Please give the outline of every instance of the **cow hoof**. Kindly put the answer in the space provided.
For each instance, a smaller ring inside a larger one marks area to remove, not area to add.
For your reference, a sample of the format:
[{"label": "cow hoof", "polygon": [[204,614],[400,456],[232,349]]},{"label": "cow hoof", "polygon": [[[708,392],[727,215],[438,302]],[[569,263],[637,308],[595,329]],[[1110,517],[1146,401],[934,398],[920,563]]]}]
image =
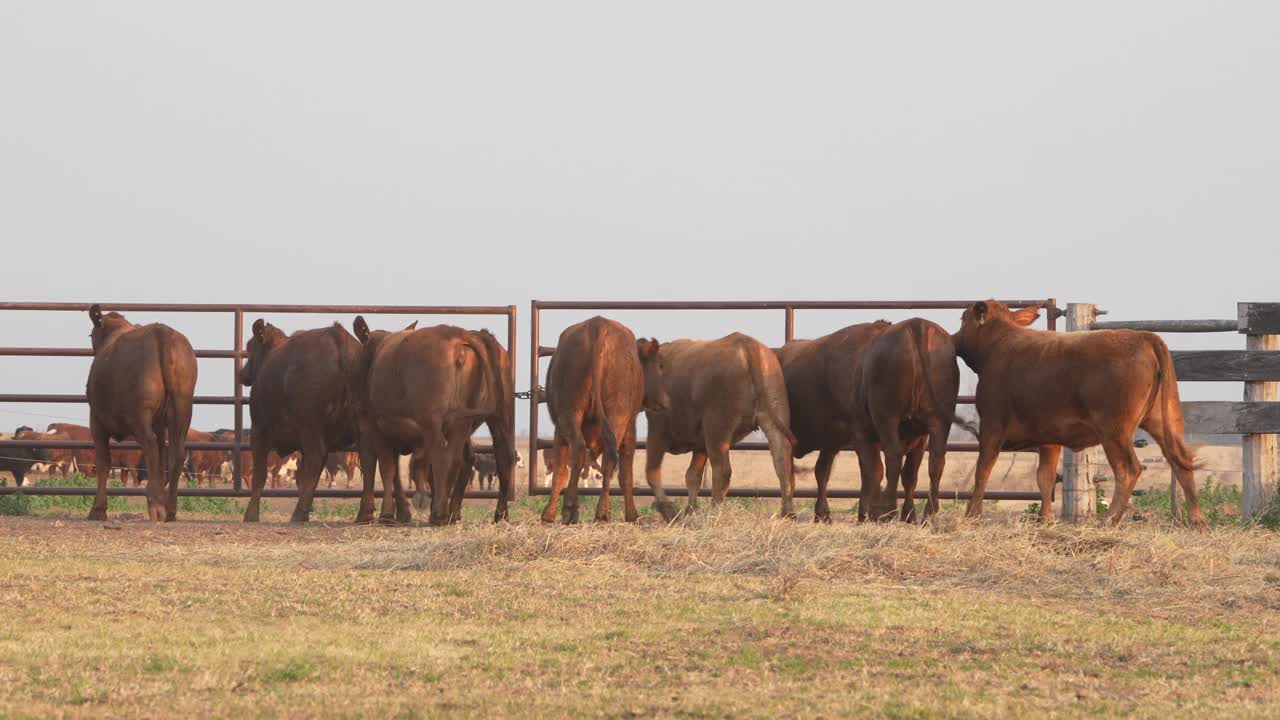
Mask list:
[{"label": "cow hoof", "polygon": [[554,509],[548,507],[548,511],[544,511],[541,515],[541,519],[543,523],[552,524],[556,523],[556,515]]},{"label": "cow hoof", "polygon": [[656,504],[657,509],[664,521],[669,523],[675,521],[677,514],[674,504],[669,501],[664,501]]},{"label": "cow hoof", "polygon": [[608,514],[599,515],[599,513],[595,518],[595,522],[600,523],[607,523],[611,520]]},{"label": "cow hoof", "polygon": [[91,509],[87,519],[90,521],[107,521],[107,510]]},{"label": "cow hoof", "polygon": [[816,523],[832,524],[831,516],[829,510],[825,510],[827,511],[815,512],[814,521]]},{"label": "cow hoof", "polygon": [[562,513],[562,519],[565,524],[577,524],[579,521],[579,508],[576,506],[564,506]]},{"label": "cow hoof", "polygon": [[300,524],[307,523],[309,519],[309,516],[305,514],[300,515],[296,513],[290,517],[290,522],[296,524]]}]

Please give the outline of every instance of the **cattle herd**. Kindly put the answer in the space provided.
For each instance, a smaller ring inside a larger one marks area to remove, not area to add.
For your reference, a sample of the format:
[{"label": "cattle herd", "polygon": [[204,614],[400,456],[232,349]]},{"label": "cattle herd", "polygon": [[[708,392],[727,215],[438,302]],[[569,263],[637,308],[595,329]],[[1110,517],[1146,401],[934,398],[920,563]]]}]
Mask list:
[{"label": "cattle herd", "polygon": [[[795,517],[793,460],[817,450],[815,520],[831,521],[826,489],[837,452],[855,449],[863,482],[859,518],[915,520],[914,493],[926,450],[930,483],[924,518],[935,513],[959,388],[959,359],[977,373],[978,455],[968,516],[978,516],[989,475],[1001,450],[1039,450],[1040,515],[1049,520],[1061,450],[1102,445],[1116,481],[1108,521],[1121,519],[1142,469],[1132,444],[1139,427],[1157,442],[1184,492],[1191,523],[1204,526],[1193,476],[1194,459],[1183,440],[1183,421],[1171,356],[1163,341],[1152,333],[1125,330],[1055,333],[1030,328],[1040,308],[1011,309],[994,300],[965,308],[956,334],[922,318],[855,324],[817,339],[792,341],[775,350],[740,332],[715,340],[639,340],[619,322],[596,316],[564,329],[550,362],[545,398],[555,429],[554,443],[544,456],[553,482],[542,520],[568,522],[578,522],[579,483],[595,467],[601,488],[595,520],[610,519],[610,482],[617,472],[627,522],[636,520],[633,471],[639,412],[647,416],[645,473],[659,512],[669,521],[679,514],[662,487],[663,455],[689,453],[687,513],[696,507],[706,465],[711,464],[713,505],[725,499],[732,477],[729,448],[755,430],[764,432],[780,488],[782,516]],[[350,332],[340,324],[287,334],[260,319],[254,322],[240,379],[250,389],[251,432],[242,463],[253,482],[244,520],[257,521],[263,488],[285,459],[297,453],[295,522],[307,521],[322,472],[362,475],[362,495],[355,522],[374,521],[375,468],[384,483],[380,519],[407,523],[413,515],[401,475],[408,474],[433,526],[459,521],[464,491],[478,467],[499,485],[494,521],[505,520],[515,465],[511,358],[491,333],[444,325],[375,331],[357,316]],[[89,519],[105,519],[108,475],[112,467],[145,467],[148,515],[155,521],[174,521],[181,472],[213,473],[226,454],[185,452],[186,442],[232,438],[189,430],[197,370],[192,346],[180,332],[161,324],[138,326],[95,305],[89,310],[94,357],[87,382],[90,426],[50,426],[52,437],[91,440],[98,488]],[[492,459],[480,459],[469,438],[484,423],[493,441]],[[141,450],[112,448],[109,440],[137,439]],[[20,427],[18,440],[51,437]],[[907,500],[897,506],[899,483]]]}]

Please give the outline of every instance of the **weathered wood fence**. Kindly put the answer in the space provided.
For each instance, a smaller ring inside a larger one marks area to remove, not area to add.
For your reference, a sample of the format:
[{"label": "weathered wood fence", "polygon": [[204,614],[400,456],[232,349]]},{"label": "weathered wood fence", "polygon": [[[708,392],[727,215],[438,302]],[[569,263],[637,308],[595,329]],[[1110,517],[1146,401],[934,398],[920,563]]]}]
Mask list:
[{"label": "weathered wood fence", "polygon": [[[1231,332],[1246,335],[1244,350],[1202,351],[1172,351],[1176,375],[1180,382],[1211,381],[1236,381],[1245,383],[1242,402],[1219,401],[1183,402],[1186,433],[1240,435],[1242,450],[1242,515],[1248,520],[1264,509],[1276,494],[1280,475],[1280,449],[1276,443],[1280,427],[1280,345],[1280,303],[1239,303],[1236,320],[1097,321],[1104,312],[1089,304],[1068,304],[1065,314],[1067,331],[1110,329],[1134,329],[1165,333]],[[1094,513],[1095,490],[1090,465],[1106,464],[1100,447],[1078,453],[1064,452],[1062,518],[1069,520],[1081,520]],[[1171,510],[1177,515],[1177,485],[1170,479]]]}]

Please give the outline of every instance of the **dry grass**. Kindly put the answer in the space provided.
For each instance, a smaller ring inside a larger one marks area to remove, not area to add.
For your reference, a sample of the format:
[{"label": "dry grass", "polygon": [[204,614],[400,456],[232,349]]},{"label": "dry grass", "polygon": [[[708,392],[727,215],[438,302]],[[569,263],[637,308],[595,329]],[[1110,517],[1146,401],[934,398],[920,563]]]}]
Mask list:
[{"label": "dry grass", "polygon": [[1040,527],[1007,517],[973,525],[948,514],[933,528],[841,523],[823,526],[774,520],[764,511],[730,507],[670,527],[655,523],[549,528],[533,521],[497,526],[477,522],[451,529],[258,526],[199,521],[159,527],[140,522],[0,518],[0,599],[12,619],[0,627],[0,715],[246,715],[795,716],[1189,715],[1268,716],[1280,698],[1280,534],[1256,530],[1173,531],[1135,523],[1119,529]]}]

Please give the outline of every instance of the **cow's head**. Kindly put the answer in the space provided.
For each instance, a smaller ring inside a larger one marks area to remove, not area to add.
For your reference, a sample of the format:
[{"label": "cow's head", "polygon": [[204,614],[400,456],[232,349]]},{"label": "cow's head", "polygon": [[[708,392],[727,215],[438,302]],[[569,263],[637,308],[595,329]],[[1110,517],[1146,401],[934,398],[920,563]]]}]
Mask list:
[{"label": "cow's head", "polygon": [[1034,322],[1040,315],[1040,307],[1032,306],[1013,312],[1003,303],[993,300],[976,302],[964,311],[961,321],[961,329],[952,337],[958,354],[974,372],[981,372],[981,367],[991,339],[1009,328],[1025,327]]},{"label": "cow's head", "polygon": [[660,343],[655,339],[639,339],[637,343],[637,349],[642,366],[644,382],[644,398],[643,403],[645,410],[653,412],[666,412],[670,406],[670,400],[664,377],[665,367],[660,354]]},{"label": "cow's head", "polygon": [[89,309],[89,315],[94,327],[90,335],[92,348],[96,354],[106,343],[109,338],[119,332],[134,327],[123,316],[115,312],[102,313],[100,305],[94,304]]},{"label": "cow's head", "polygon": [[[41,440],[52,439],[43,434],[38,433],[28,426],[24,425],[16,429],[13,435],[14,440]],[[24,448],[16,452],[23,456],[39,462],[47,462],[49,458],[48,451],[44,448]]]},{"label": "cow's head", "polygon": [[286,337],[281,330],[259,318],[252,324],[252,335],[246,346],[247,359],[239,374],[240,382],[246,386],[252,386],[268,354],[285,341]]}]

